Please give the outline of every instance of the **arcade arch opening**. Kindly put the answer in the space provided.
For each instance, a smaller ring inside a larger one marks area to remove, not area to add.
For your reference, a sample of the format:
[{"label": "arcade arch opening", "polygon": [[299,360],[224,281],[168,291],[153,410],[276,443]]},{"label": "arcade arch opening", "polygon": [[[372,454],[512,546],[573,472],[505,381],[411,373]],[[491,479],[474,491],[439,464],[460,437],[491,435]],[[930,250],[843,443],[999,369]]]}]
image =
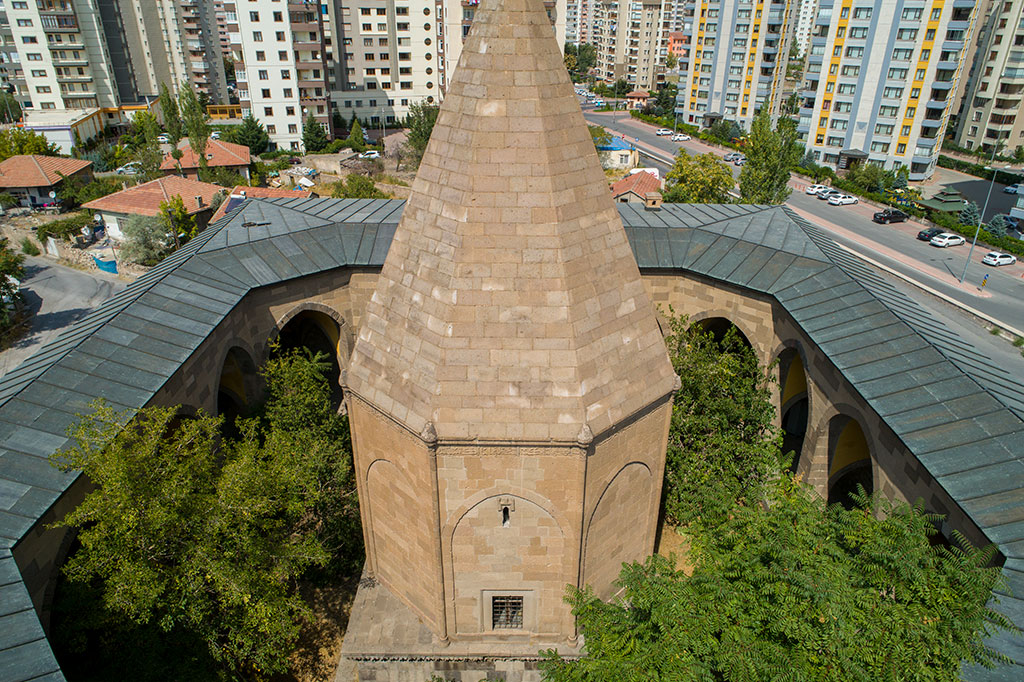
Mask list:
[{"label": "arcade arch opening", "polygon": [[329,365],[327,377],[331,390],[331,405],[336,409],[341,406],[343,396],[339,381],[341,368],[339,356],[342,350],[341,325],[328,314],[315,310],[303,310],[290,319],[280,330],[277,339],[279,353],[286,353],[298,349],[306,349],[313,353],[323,353]]},{"label": "arcade arch opening", "polygon": [[780,402],[779,407],[780,421],[783,433],[783,453],[793,452],[790,470],[794,473],[798,470],[807,429],[809,410],[808,387],[806,374],[801,356],[796,349],[790,348],[780,353],[778,366],[780,389]]},{"label": "arcade arch opening", "polygon": [[863,429],[856,419],[846,415],[838,415],[829,422],[829,471],[827,500],[829,504],[840,504],[847,508],[851,508],[856,504],[851,496],[861,485],[867,494],[874,492],[873,477],[873,470],[869,447]]}]

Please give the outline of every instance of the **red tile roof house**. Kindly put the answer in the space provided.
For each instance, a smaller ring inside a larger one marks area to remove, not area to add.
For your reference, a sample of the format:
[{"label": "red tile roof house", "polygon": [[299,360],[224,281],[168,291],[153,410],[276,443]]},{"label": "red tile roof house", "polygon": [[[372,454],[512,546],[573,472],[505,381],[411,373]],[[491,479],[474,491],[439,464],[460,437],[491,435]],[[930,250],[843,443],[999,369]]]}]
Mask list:
[{"label": "red tile roof house", "polygon": [[17,155],[0,162],[0,192],[7,192],[19,199],[20,205],[26,207],[40,207],[57,201],[49,195],[57,192],[64,178],[79,178],[89,183],[93,178],[91,161],[70,158],[35,155]]},{"label": "red tile roof house", "polygon": [[[250,150],[247,146],[211,139],[207,143],[205,154],[208,168],[223,167],[242,175],[247,181],[250,177],[249,170],[251,159]],[[177,174],[179,162],[183,176],[198,181],[199,158],[189,146],[188,139],[184,138],[178,142],[177,148],[181,150],[184,156],[177,162],[170,153],[165,156],[159,169],[169,174]]]},{"label": "red tile roof house", "polygon": [[626,95],[627,103],[627,108],[639,110],[644,108],[647,104],[650,98],[650,93],[643,90],[634,90]]},{"label": "red tile roof house", "polygon": [[225,191],[223,187],[176,176],[168,176],[145,183],[88,202],[82,207],[97,211],[106,227],[108,236],[118,240],[124,239],[121,228],[126,220],[132,215],[155,216],[159,215],[161,203],[176,195],[181,197],[188,213],[194,216],[199,230],[204,229],[209,222],[214,211],[212,204],[215,196]]},{"label": "red tile roof house", "polygon": [[617,202],[643,203],[647,201],[647,194],[652,193],[660,193],[661,183],[658,177],[646,171],[640,171],[631,174],[611,185],[613,199]]},{"label": "red tile roof house", "polygon": [[225,216],[228,212],[236,208],[244,201],[249,198],[308,198],[317,196],[314,192],[307,190],[291,190],[282,188],[254,187],[241,185],[234,188],[209,221],[214,222]]}]

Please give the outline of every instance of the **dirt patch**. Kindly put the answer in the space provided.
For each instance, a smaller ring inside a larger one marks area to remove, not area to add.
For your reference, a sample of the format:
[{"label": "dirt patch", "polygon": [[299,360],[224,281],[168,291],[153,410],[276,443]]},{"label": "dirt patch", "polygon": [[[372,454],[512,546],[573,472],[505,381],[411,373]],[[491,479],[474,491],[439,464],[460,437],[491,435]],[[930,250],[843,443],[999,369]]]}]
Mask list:
[{"label": "dirt patch", "polygon": [[692,575],[694,567],[689,560],[690,543],[687,537],[682,533],[682,529],[669,525],[662,519],[659,528],[658,541],[655,549],[656,553],[667,558],[674,559],[675,570],[682,570],[687,576]]},{"label": "dirt patch", "polygon": [[302,629],[297,647],[291,658],[291,669],[288,674],[273,678],[275,682],[320,682],[333,679],[340,655],[341,648],[357,586],[357,580],[353,579],[339,585],[322,587],[305,586],[300,589],[300,593],[313,610],[314,620]]}]

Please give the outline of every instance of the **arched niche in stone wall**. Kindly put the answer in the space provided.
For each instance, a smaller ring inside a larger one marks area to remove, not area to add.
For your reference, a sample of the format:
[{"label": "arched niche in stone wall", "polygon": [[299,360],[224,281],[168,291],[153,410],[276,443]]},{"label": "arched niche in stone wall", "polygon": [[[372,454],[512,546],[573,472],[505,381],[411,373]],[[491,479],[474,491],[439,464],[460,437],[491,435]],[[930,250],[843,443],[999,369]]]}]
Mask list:
[{"label": "arched niche in stone wall", "polygon": [[[516,636],[538,633],[556,633],[561,630],[566,608],[562,601],[565,585],[572,577],[566,575],[564,560],[567,553],[565,534],[553,514],[536,502],[514,493],[489,496],[473,505],[459,518],[451,534],[450,553],[454,592],[455,632],[459,634],[482,634]],[[522,607],[516,616],[516,604]]]},{"label": "arched niche in stone wall", "polygon": [[286,352],[298,349],[304,349],[325,355],[330,366],[327,374],[332,393],[332,404],[336,407],[341,406],[342,394],[339,382],[341,370],[348,360],[349,350],[349,342],[346,321],[334,311],[320,304],[306,303],[294,308],[279,321],[277,328],[269,341],[278,343],[278,352]]},{"label": "arched niche in stone wall", "polygon": [[848,415],[841,414],[832,418],[829,423],[828,492],[827,500],[829,504],[837,503],[850,508],[854,503],[850,495],[856,492],[859,484],[870,495],[874,490],[874,469],[869,445],[862,427],[858,420]]},{"label": "arched niche in stone wall", "polygon": [[783,453],[792,453],[791,471],[796,472],[800,465],[804,442],[808,426],[809,408],[809,400],[808,381],[802,356],[797,348],[790,347],[783,350],[779,355],[777,369],[779,381],[779,408],[780,422],[783,433]]}]

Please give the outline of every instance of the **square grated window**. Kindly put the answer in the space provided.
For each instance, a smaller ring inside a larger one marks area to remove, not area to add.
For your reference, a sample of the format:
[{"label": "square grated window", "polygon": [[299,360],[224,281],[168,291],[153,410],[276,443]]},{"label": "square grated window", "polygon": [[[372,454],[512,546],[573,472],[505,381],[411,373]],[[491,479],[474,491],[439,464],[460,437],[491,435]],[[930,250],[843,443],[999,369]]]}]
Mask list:
[{"label": "square grated window", "polygon": [[492,596],[492,629],[523,629],[523,596]]}]

